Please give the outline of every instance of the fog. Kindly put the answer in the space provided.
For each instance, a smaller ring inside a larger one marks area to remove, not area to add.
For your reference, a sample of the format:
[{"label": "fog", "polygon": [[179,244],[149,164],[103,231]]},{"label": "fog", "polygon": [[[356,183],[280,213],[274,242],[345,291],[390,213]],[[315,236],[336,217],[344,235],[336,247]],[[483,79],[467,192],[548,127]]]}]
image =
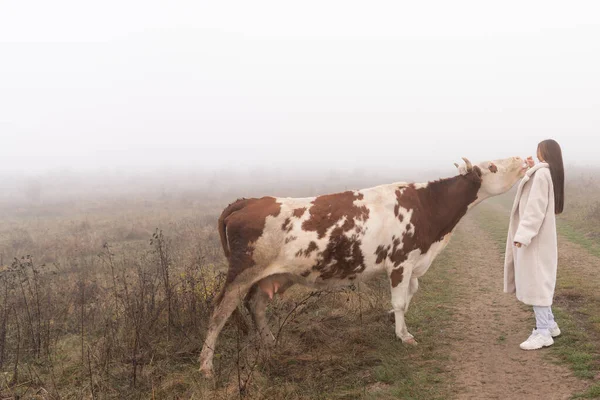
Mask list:
[{"label": "fog", "polygon": [[100,1],[1,1],[0,6],[0,185],[5,188],[26,179],[55,180],[90,186],[85,176],[99,178],[97,186],[104,187],[107,181],[166,184],[209,187],[216,181],[233,178],[249,187],[260,179],[294,186],[294,179],[376,181],[453,173],[452,164],[464,155],[473,161],[533,155],[538,141],[553,137],[562,145],[566,165],[580,168],[599,164],[595,156],[600,140],[600,3],[593,1],[569,2],[529,1],[491,3],[478,1],[396,2],[305,1],[300,3],[192,1],[188,2]]}]

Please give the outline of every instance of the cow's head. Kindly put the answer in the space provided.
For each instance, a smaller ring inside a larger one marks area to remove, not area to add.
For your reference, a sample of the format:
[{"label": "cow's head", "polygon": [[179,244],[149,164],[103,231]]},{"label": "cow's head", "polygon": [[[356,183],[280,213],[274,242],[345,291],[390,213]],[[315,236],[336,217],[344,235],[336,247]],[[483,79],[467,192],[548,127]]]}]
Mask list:
[{"label": "cow's head", "polygon": [[481,186],[478,193],[478,201],[507,192],[517,182],[525,175],[526,170],[524,158],[518,157],[511,157],[509,158],[483,162],[473,165],[468,159],[462,158],[466,162],[461,165],[455,164],[461,175],[468,175],[474,172],[481,177]]}]

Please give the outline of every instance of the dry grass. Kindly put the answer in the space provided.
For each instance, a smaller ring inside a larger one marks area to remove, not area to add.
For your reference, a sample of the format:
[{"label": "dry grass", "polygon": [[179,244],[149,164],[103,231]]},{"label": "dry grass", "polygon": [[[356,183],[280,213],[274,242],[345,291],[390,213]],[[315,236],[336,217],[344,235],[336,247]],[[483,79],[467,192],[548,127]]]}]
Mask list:
[{"label": "dry grass", "polygon": [[[171,374],[172,365],[194,358],[200,345],[200,337],[224,268],[219,242],[212,226],[215,208],[197,209],[192,201],[185,210],[180,207],[185,202],[156,200],[139,202],[114,202],[101,206],[92,201],[75,206],[68,204],[3,210],[7,216],[0,232],[0,251],[4,264],[0,273],[0,366],[3,372],[3,395],[29,396],[35,393],[47,398],[124,398],[152,392],[160,379]],[[167,236],[157,226],[170,230]]]},{"label": "dry grass", "polygon": [[[446,306],[454,300],[452,280],[455,274],[446,273],[461,261],[445,250],[425,277],[408,314],[408,325],[420,341],[419,348],[407,348],[394,339],[393,326],[384,311],[389,307],[389,287],[385,279],[341,291],[313,293],[303,288],[292,288],[267,309],[271,325],[279,335],[279,346],[270,350],[261,347],[252,330],[245,335],[241,324],[230,322],[221,335],[215,360],[216,386],[200,377],[197,362],[213,297],[220,286],[221,272],[226,268],[214,223],[222,207],[237,196],[162,193],[158,195],[135,195],[100,199],[84,198],[62,202],[0,207],[0,369],[0,394],[4,397],[68,399],[186,398],[211,399],[249,398],[316,399],[396,398],[433,399],[446,397],[451,373],[441,368],[447,356],[438,346],[450,315]],[[581,216],[564,216],[579,222]]]},{"label": "dry grass", "polygon": [[[0,394],[4,397],[39,398],[215,398],[387,398],[409,394],[414,398],[443,398],[443,381],[433,360],[440,356],[427,341],[418,349],[407,348],[394,338],[393,327],[385,311],[389,306],[389,284],[385,279],[334,292],[311,292],[303,288],[292,288],[268,308],[270,323],[279,339],[276,349],[264,349],[251,330],[245,334],[240,323],[229,322],[220,338],[215,360],[216,386],[199,376],[197,360],[214,296],[218,291],[225,266],[214,222],[222,206],[232,199],[200,201],[176,195],[151,197],[93,200],[1,209],[3,222],[0,226],[0,250],[4,264],[0,273]],[[451,301],[444,272],[424,280],[423,286],[433,291],[418,294],[408,317],[414,332],[435,340],[436,332],[449,315],[438,304]]]}]

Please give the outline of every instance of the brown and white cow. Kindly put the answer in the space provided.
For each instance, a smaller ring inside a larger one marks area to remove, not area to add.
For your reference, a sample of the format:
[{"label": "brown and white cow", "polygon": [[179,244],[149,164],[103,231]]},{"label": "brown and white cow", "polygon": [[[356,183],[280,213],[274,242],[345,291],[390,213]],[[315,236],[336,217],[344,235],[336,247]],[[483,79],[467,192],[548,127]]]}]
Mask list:
[{"label": "brown and white cow", "polygon": [[262,337],[268,340],[274,339],[266,321],[265,310],[269,298],[296,283],[316,288],[329,288],[367,280],[375,275],[385,273],[390,279],[396,336],[406,343],[417,344],[407,329],[404,316],[418,287],[418,280],[427,270],[435,258],[448,243],[454,229],[459,221],[471,207],[487,198],[506,192],[524,175],[524,161],[520,156],[507,159],[485,162],[474,166],[465,158],[465,164],[458,166],[460,174],[454,177],[426,183],[396,183],[309,198],[282,198],[268,197],[237,200],[224,210],[218,222],[224,252],[229,262],[227,279],[210,321],[207,334],[200,357],[201,371],[209,377],[212,373],[212,359],[217,338],[226,321],[243,298]]}]

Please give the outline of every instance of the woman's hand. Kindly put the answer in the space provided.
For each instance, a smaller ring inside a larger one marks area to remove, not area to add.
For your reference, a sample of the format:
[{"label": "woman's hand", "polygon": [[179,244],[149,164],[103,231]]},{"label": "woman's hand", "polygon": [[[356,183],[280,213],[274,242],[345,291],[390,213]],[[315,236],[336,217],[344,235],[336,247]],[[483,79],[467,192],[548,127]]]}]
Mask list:
[{"label": "woman's hand", "polygon": [[514,244],[517,248],[521,248],[522,246],[522,244],[518,242],[514,242]]},{"label": "woman's hand", "polygon": [[529,168],[533,167],[535,164],[535,162],[531,156],[529,156],[526,160],[527,164]]},{"label": "woman's hand", "polygon": [[535,162],[531,156],[528,156],[522,166],[522,173],[525,173],[528,169],[532,168],[535,164]]}]

